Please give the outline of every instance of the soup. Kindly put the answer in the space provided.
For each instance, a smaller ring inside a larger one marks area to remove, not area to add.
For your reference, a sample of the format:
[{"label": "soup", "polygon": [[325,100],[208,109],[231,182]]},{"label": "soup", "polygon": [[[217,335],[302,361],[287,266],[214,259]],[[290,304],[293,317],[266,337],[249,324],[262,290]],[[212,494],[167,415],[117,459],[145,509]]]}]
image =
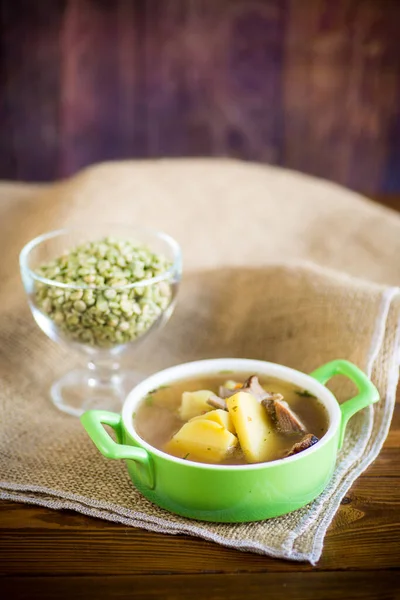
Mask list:
[{"label": "soup", "polygon": [[143,399],[133,417],[135,429],[141,438],[156,448],[177,457],[196,462],[211,464],[240,465],[281,459],[305,450],[319,441],[327,431],[329,424],[327,411],[319,400],[308,392],[290,383],[269,377],[222,372],[218,374],[179,381],[152,391]]}]

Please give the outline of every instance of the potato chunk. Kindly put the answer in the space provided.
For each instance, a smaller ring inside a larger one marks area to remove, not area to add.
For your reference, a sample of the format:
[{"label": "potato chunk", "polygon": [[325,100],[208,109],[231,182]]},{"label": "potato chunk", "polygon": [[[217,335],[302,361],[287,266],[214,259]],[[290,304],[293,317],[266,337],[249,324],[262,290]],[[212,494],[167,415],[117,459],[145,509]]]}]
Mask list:
[{"label": "potato chunk", "polygon": [[166,445],[165,450],[170,453],[181,458],[187,458],[212,463],[216,463],[220,462],[226,458],[238,444],[237,437],[232,434],[223,426],[213,421],[204,419],[197,419],[184,424],[181,428]]},{"label": "potato chunk", "polygon": [[200,391],[188,392],[183,392],[181,404],[179,411],[179,415],[181,419],[187,421],[193,418],[193,417],[201,415],[212,410],[212,406],[207,403],[208,398],[214,393],[208,390],[198,390]]},{"label": "potato chunk", "polygon": [[236,430],[242,450],[248,462],[252,463],[268,461],[272,459],[276,452],[276,436],[273,429],[273,425],[265,409],[254,396],[245,392],[239,392],[226,400],[229,412]]},{"label": "potato chunk", "polygon": [[213,421],[226,428],[230,432],[235,435],[236,431],[233,424],[232,419],[228,411],[220,409],[216,409],[209,412],[205,414],[200,416],[194,417],[191,421],[202,419]]}]

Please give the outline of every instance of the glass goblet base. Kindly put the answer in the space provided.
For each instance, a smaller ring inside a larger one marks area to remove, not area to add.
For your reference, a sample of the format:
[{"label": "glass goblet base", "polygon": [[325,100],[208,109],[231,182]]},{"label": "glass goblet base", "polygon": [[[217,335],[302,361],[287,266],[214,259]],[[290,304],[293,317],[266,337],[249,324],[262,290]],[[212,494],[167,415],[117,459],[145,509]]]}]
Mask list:
[{"label": "glass goblet base", "polygon": [[134,386],[145,378],[143,374],[133,371],[119,371],[107,378],[101,378],[89,369],[77,369],[69,372],[51,385],[50,393],[52,401],[58,409],[71,415],[78,417],[88,410],[99,409],[120,412],[127,395]]}]

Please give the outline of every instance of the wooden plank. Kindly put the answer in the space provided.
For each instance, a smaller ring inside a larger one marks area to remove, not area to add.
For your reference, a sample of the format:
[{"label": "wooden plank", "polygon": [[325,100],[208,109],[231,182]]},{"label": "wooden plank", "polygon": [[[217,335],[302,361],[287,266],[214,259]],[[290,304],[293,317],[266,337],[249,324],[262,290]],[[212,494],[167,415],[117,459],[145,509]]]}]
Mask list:
[{"label": "wooden plank", "polygon": [[[2,502],[0,506],[0,535],[2,542],[0,553],[0,571],[10,574],[37,574],[48,572],[55,574],[102,574],[119,575],[137,573],[161,573],[166,571],[175,573],[261,571],[281,572],[306,571],[312,569],[309,564],[275,560],[267,557],[241,552],[188,536],[169,536],[126,527],[98,519],[94,519],[68,511],[53,511],[41,507]],[[317,570],[335,570],[343,568],[366,569],[370,566],[372,556],[374,569],[400,568],[400,478],[377,478],[361,477],[348,494],[327,534],[323,555]]]},{"label": "wooden plank", "polygon": [[383,477],[391,478],[389,477],[400,478],[400,450],[398,446],[396,447],[384,447],[378,456],[365,472],[365,476],[372,477],[378,478]]},{"label": "wooden plank", "polygon": [[146,5],[146,63],[149,155],[153,156],[208,155],[228,155],[273,162],[279,161],[282,120],[281,105],[282,49],[284,17],[284,4],[278,0],[227,0],[196,2],[150,0]]},{"label": "wooden plank", "polygon": [[8,83],[8,60],[7,55],[8,51],[7,46],[9,38],[6,34],[6,29],[9,16],[6,10],[0,8],[0,87],[1,91],[0,96],[0,123],[1,127],[0,144],[0,178],[4,179],[17,177],[17,170],[16,155],[14,149],[12,123],[12,99],[10,93],[10,87]]},{"label": "wooden plank", "polygon": [[[371,195],[371,198],[376,202],[384,205],[396,211],[400,211],[400,193],[386,193],[388,194],[380,193]],[[400,164],[400,159],[399,162]]]},{"label": "wooden plank", "polygon": [[155,577],[138,576],[112,577],[58,577],[12,578],[3,580],[2,589],[12,595],[13,600],[52,600],[56,597],[79,600],[86,600],[102,598],[148,600],[174,600],[178,599],[185,600],[207,599],[214,600],[244,600],[258,600],[265,596],[273,600],[283,597],[287,600],[321,599],[328,600],[395,600],[400,592],[400,578],[397,572],[386,572],[383,579],[370,570],[361,572],[315,573],[292,573],[289,577],[285,574],[268,573],[260,574],[237,574],[228,576],[214,575],[162,575]]},{"label": "wooden plank", "polygon": [[63,65],[62,74],[61,133],[62,156],[60,162],[60,174],[68,175],[93,162],[133,156],[146,156],[145,125],[146,121],[144,100],[141,88],[143,65],[142,33],[136,3],[107,1],[100,3],[95,0],[88,0],[83,3],[78,0],[69,0],[60,40]]},{"label": "wooden plank", "polygon": [[399,189],[400,57],[397,33],[400,27],[400,4],[397,0],[373,1],[340,0],[334,3],[322,0],[280,2],[276,0],[192,0],[143,0],[139,2],[113,1],[45,0],[28,5],[22,0],[3,0],[0,17],[1,85],[0,112],[0,177],[41,180],[67,175],[92,162],[116,158],[200,155],[225,155],[278,164],[320,175],[365,191],[395,191]]},{"label": "wooden plank", "polygon": [[342,0],[334,3],[327,0],[311,0],[305,4],[292,0],[288,3],[287,24],[285,39],[284,93],[285,120],[283,165],[334,180],[362,190],[378,190],[384,168],[392,124],[398,112],[398,87],[400,75],[397,33],[400,27],[400,5],[396,0],[383,2]]},{"label": "wooden plank", "polygon": [[57,165],[59,138],[58,116],[60,87],[60,66],[59,31],[66,0],[43,0],[39,2],[27,3],[22,0],[14,0],[1,2],[1,60],[2,66],[0,84],[2,97],[0,147],[0,177],[38,181],[55,178],[57,174]]},{"label": "wooden plank", "polygon": [[[399,167],[400,163],[400,111],[398,111],[397,115],[394,119],[389,132],[388,147],[385,170],[380,188],[381,192],[393,194],[400,191],[400,171]],[[400,106],[400,85],[398,85],[397,100],[397,105]],[[400,65],[397,71],[398,80],[400,80]]]},{"label": "wooden plank", "polygon": [[114,108],[111,118],[118,121],[118,131],[117,146],[114,151],[118,158],[144,158],[148,156],[148,143],[147,134],[148,112],[145,68],[146,44],[146,12],[147,0],[139,2],[127,2],[123,0],[116,0],[114,4],[117,15],[117,46],[116,67],[118,74],[118,106]]},{"label": "wooden plank", "polygon": [[62,58],[61,104],[60,111],[61,140],[60,173],[67,176],[90,163],[115,156],[119,128],[115,116],[118,112],[117,91],[117,74],[116,61],[117,43],[115,22],[116,14],[110,2],[98,3],[92,0],[83,3],[78,0],[69,0],[65,14],[60,39]]},{"label": "wooden plank", "polygon": [[400,449],[400,401],[397,400],[394,411],[389,433],[384,445],[385,448],[395,448]]}]

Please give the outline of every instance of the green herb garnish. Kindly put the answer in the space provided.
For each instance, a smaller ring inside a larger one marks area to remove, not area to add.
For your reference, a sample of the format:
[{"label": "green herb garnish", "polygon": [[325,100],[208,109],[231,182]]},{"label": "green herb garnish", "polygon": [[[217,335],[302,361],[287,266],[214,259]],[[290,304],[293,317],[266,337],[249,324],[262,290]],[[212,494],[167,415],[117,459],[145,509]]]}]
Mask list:
[{"label": "green herb garnish", "polygon": [[152,406],[153,404],[154,399],[152,395],[150,394],[148,394],[145,399],[145,402],[146,406]]},{"label": "green herb garnish", "polygon": [[186,460],[190,454],[191,453],[187,453],[184,457],[183,455],[183,459]]},{"label": "green herb garnish", "polygon": [[314,398],[316,397],[308,391],[306,390],[296,390],[296,394],[301,397],[305,397]]},{"label": "green herb garnish", "polygon": [[149,391],[148,394],[149,395],[156,394],[159,390],[166,389],[170,387],[169,385],[162,385],[157,388],[155,388]]}]

